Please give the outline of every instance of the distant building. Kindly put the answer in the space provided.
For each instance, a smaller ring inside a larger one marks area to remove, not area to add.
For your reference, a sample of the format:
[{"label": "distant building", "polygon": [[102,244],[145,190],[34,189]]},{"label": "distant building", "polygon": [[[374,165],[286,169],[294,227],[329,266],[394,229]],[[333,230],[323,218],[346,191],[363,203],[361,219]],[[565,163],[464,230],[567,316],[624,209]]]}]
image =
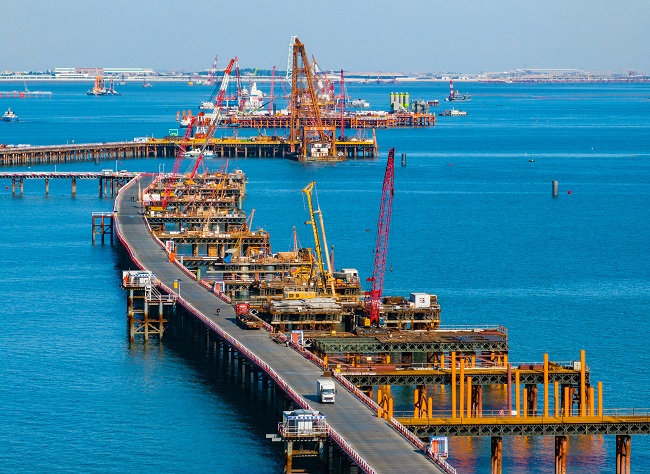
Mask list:
[{"label": "distant building", "polygon": [[66,78],[91,78],[95,76],[116,76],[139,77],[151,76],[156,75],[153,69],[147,68],[93,68],[89,67],[71,68],[63,67],[65,68],[55,68],[53,70],[55,77]]}]

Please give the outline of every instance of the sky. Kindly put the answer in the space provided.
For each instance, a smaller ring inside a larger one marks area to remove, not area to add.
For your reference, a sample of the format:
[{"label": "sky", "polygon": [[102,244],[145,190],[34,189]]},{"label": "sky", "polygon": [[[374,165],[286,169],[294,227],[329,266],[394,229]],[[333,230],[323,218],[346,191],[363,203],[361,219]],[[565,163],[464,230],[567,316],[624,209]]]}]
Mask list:
[{"label": "sky", "polygon": [[322,69],[411,73],[448,72],[476,73],[504,71],[521,68],[579,69],[596,72],[627,72],[650,73],[650,0],[377,0],[373,1],[357,0],[279,0],[187,1],[179,0],[0,0],[0,71],[41,71],[58,67],[141,67],[164,71],[199,71],[211,68],[215,55],[219,55],[218,67],[224,68],[230,58],[238,56],[241,68],[286,69],[290,37],[294,34],[304,43],[308,56],[314,55]]}]

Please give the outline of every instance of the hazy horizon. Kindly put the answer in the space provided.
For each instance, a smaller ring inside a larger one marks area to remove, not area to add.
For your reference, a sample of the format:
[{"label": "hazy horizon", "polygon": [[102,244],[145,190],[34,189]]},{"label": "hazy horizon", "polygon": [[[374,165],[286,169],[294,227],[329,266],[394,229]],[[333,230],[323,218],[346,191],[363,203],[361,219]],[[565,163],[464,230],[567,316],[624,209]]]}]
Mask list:
[{"label": "hazy horizon", "polygon": [[199,71],[211,68],[215,55],[219,55],[218,67],[223,68],[230,58],[238,55],[241,68],[286,69],[290,37],[295,34],[305,45],[309,59],[313,55],[322,69],[406,73],[447,72],[474,73],[505,71],[517,69],[575,69],[602,73],[636,71],[641,74],[650,70],[650,44],[644,30],[650,22],[650,1],[632,0],[617,3],[600,0],[548,1],[478,0],[344,2],[340,0],[306,7],[305,2],[287,0],[280,6],[259,0],[252,0],[229,3],[210,1],[188,5],[173,1],[115,0],[101,4],[84,0],[4,0],[0,31],[0,70],[41,71],[58,67],[140,67],[163,71]]}]

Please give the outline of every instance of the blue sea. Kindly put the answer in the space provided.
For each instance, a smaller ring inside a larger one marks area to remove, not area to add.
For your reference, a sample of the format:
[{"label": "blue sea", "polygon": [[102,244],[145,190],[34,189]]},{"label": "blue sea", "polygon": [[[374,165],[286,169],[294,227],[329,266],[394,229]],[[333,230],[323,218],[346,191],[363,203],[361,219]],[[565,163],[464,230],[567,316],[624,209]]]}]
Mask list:
[{"label": "blue sea", "polygon": [[[302,244],[309,247],[312,239],[301,189],[314,180],[330,246],[334,245],[336,267],[356,267],[364,277],[370,273],[385,160],[390,147],[396,148],[395,196],[384,294],[408,296],[413,290],[438,294],[444,325],[500,324],[508,328],[511,362],[540,362],[546,352],[553,361],[579,360],[580,349],[586,350],[592,383],[603,382],[604,408],[650,409],[650,357],[648,349],[650,293],[650,84],[488,84],[462,83],[457,88],[472,95],[472,101],[453,104],[469,114],[465,117],[439,117],[435,128],[377,130],[381,158],[330,164],[303,164],[282,159],[232,159],[228,169],[241,169],[250,177],[244,209],[255,212],[253,226],[269,230],[274,251],[290,249],[294,225]],[[112,200],[99,197],[96,181],[79,181],[76,198],[70,196],[70,182],[53,180],[46,198],[43,181],[26,181],[24,197],[11,197],[10,181],[0,183],[0,287],[3,291],[3,310],[0,316],[0,472],[178,472],[281,473],[283,449],[265,439],[279,420],[224,374],[175,343],[129,345],[126,332],[126,297],[119,287],[121,270],[130,266],[119,246],[91,244],[91,212],[111,210]],[[176,111],[193,109],[212,92],[211,88],[174,83],[119,87],[121,97],[87,97],[91,83],[37,83],[29,88],[53,91],[52,99],[0,99],[1,110],[11,107],[22,121],[0,124],[0,143],[36,145],[124,140],[142,136],[162,137],[177,128]],[[504,438],[504,473],[554,473],[554,439],[550,438]],[[568,461],[569,472],[609,473],[614,471],[615,437],[570,437]],[[444,83],[348,84],[350,96],[367,99],[375,110],[387,110],[390,92],[409,92],[411,99],[440,100],[443,111],[449,87]],[[462,472],[482,473],[490,470],[490,439],[450,439],[450,462]],[[57,165],[57,170],[92,171],[115,167],[132,171],[171,170],[174,158]],[[632,437],[632,470],[650,474],[650,438],[638,435]],[[485,409],[498,408],[504,396],[498,387],[485,389]],[[400,409],[408,409],[410,391],[393,389]],[[22,84],[0,83],[0,90],[22,89]],[[54,170],[54,164],[30,167],[32,171]],[[559,182],[559,197],[551,197],[553,179]],[[210,169],[222,168],[223,160],[211,160]],[[240,129],[239,136],[257,133]]]}]

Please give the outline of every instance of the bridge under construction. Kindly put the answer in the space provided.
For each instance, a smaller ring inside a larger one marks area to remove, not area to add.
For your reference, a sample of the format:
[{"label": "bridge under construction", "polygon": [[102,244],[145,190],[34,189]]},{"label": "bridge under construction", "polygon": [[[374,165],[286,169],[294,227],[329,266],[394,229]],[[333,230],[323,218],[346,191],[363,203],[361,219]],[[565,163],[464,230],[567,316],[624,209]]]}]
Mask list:
[{"label": "bridge under construction", "polygon": [[[405,321],[390,327],[358,327],[352,332],[336,330],[337,325],[362,321],[353,315],[356,302],[335,289],[332,310],[341,317],[335,321],[303,322],[295,318],[290,325],[278,325],[272,310],[249,318],[257,324],[240,324],[240,306],[247,312],[256,306],[247,286],[233,286],[230,294],[226,281],[210,277],[209,267],[196,264],[200,261],[216,261],[236,254],[240,260],[224,263],[239,276],[259,274],[272,279],[284,272],[279,254],[274,265],[252,262],[242,256],[259,256],[269,240],[264,232],[250,230],[247,219],[240,206],[246,189],[242,171],[227,174],[187,176],[177,181],[172,194],[164,198],[171,185],[159,176],[136,178],[142,191],[138,193],[134,182],[120,189],[114,217],[118,236],[139,268],[156,274],[150,285],[141,287],[144,306],[136,304],[137,287],[127,281],[130,337],[162,338],[168,324],[198,340],[200,347],[223,352],[240,367],[243,383],[272,384],[303,409],[312,410],[313,379],[325,372],[340,385],[339,396],[348,392],[359,406],[337,403],[317,408],[328,420],[327,437],[363,472],[392,472],[405,469],[456,472],[446,463],[438,442],[430,444],[422,440],[453,436],[491,437],[492,473],[501,473],[503,436],[554,436],[556,472],[566,472],[566,459],[571,456],[568,436],[599,434],[616,435],[616,473],[630,473],[630,436],[650,433],[650,417],[645,413],[604,408],[602,383],[594,382],[583,350],[576,361],[552,362],[546,354],[540,363],[513,363],[508,360],[507,330],[499,326],[441,327],[439,318],[419,329]],[[323,452],[324,447],[303,451],[292,448],[297,439],[283,426],[279,435],[285,443],[285,466],[288,470],[302,454]],[[312,257],[289,254],[286,273],[301,274],[301,264],[309,274],[316,265]],[[503,399],[500,407],[484,407],[483,389],[502,386]],[[390,387],[412,390],[413,407],[397,406]],[[278,301],[291,301],[291,292],[308,301],[305,288],[287,287]],[[354,287],[355,273],[340,273],[338,285]],[[313,433],[301,442],[323,443],[322,433]],[[390,432],[406,438],[410,448],[397,441]],[[377,438],[391,443],[390,455],[386,445],[376,445]],[[168,226],[180,226],[184,231],[175,234]],[[170,310],[181,305],[185,315]],[[189,254],[182,254],[183,245],[192,249]],[[197,251],[206,244],[205,257]],[[381,423],[365,425],[373,418]],[[435,406],[432,393],[438,393]]]}]

